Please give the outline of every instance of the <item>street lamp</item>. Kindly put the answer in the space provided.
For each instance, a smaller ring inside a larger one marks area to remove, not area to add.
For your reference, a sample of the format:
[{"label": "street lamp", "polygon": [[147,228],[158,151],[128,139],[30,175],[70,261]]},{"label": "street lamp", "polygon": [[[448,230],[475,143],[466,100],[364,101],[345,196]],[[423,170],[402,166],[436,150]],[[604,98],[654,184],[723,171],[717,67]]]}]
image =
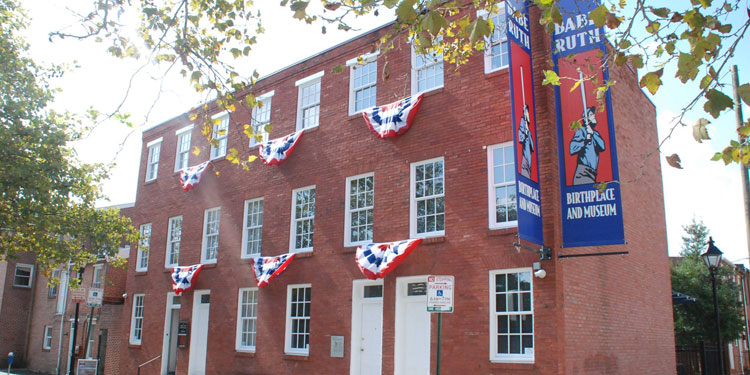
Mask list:
[{"label": "street lamp", "polygon": [[715,246],[712,237],[709,237],[709,245],[705,252],[701,256],[703,259],[710,272],[712,282],[714,310],[716,331],[716,336],[719,358],[720,375],[725,375],[724,369],[723,356],[721,342],[720,317],[719,316],[717,295],[716,278],[716,272],[720,264],[723,253]]}]

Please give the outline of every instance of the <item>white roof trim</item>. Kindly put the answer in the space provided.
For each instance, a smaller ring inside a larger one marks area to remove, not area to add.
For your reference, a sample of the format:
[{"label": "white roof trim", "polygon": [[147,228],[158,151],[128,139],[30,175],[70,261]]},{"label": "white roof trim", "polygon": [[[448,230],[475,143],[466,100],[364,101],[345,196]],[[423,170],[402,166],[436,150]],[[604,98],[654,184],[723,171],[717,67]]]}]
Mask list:
[{"label": "white roof trim", "polygon": [[191,125],[184,127],[175,131],[175,134],[178,135],[192,130],[194,126],[192,123]]}]

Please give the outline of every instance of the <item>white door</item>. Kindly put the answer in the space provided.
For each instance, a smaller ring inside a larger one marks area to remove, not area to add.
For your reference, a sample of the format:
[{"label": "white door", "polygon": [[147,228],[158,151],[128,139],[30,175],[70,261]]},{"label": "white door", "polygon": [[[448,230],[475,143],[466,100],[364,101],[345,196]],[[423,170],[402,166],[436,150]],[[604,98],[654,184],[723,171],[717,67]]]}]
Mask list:
[{"label": "white door", "polygon": [[383,281],[355,280],[353,286],[351,357],[350,370],[350,375],[382,375],[382,327],[383,305]]},{"label": "white door", "polygon": [[188,371],[190,375],[202,375],[206,374],[206,362],[207,342],[209,319],[210,295],[210,290],[195,290],[194,295],[190,341],[189,360],[189,367]]},{"label": "white door", "polygon": [[395,375],[430,375],[430,315],[426,310],[426,286],[427,276],[417,276],[415,277],[402,277],[397,279],[396,288],[395,347],[394,370]]}]

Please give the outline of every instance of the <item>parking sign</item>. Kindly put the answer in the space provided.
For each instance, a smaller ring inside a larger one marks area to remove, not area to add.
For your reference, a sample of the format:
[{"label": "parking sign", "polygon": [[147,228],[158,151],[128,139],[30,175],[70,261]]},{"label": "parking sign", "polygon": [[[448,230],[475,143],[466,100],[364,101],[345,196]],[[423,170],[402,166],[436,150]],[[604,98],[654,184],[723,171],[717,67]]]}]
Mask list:
[{"label": "parking sign", "polygon": [[427,289],[427,312],[452,313],[453,311],[453,302],[454,280],[454,276],[450,275],[434,275],[428,276]]}]

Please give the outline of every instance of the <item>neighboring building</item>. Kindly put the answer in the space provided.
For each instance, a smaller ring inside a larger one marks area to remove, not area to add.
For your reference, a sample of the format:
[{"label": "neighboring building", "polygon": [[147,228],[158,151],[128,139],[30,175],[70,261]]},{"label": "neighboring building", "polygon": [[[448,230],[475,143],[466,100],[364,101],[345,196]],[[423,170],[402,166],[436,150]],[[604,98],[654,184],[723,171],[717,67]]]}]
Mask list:
[{"label": "neighboring building", "polygon": [[[71,331],[74,319],[75,305],[71,301],[69,284],[70,272],[75,272],[62,265],[49,276],[59,279],[59,284],[53,286],[49,279],[39,271],[34,254],[23,253],[16,261],[0,262],[0,354],[0,368],[7,368],[7,353],[13,351],[15,355],[13,368],[24,368],[45,374],[67,374],[70,363]],[[125,290],[126,270],[112,266],[102,257],[94,264],[87,265],[81,273],[81,287],[87,290],[100,287],[103,291],[103,304],[101,308],[91,308],[82,302],[79,307],[79,326],[76,341],[76,358],[100,358],[99,374],[119,374],[123,299]],[[120,249],[120,256],[127,258],[130,247]],[[125,216],[132,205],[118,206]]]},{"label": "neighboring building", "polygon": [[[533,31],[539,157],[545,237],[554,259],[541,262],[547,278],[532,277],[538,254],[514,249],[516,231],[513,178],[504,173],[514,170],[507,58],[502,40],[495,56],[474,56],[457,74],[449,64],[413,55],[408,44],[400,43],[384,57],[368,55],[365,63],[334,74],[331,69],[366,54],[388,29],[387,25],[260,79],[252,92],[265,105],[252,111],[242,108],[228,116],[209,103],[210,114],[220,121],[216,144],[208,148],[199,125],[190,122],[188,112],[144,132],[136,202],[131,218],[146,240],[132,247],[127,280],[120,372],[134,374],[142,364],[142,373],[213,374],[433,374],[437,361],[437,317],[425,311],[425,283],[428,275],[455,275],[455,312],[442,316],[441,369],[446,374],[532,373],[537,374],[674,374],[676,366],[660,160],[645,156],[657,146],[655,109],[639,88],[637,75],[626,67],[611,69],[611,78],[618,82],[612,93],[621,177],[626,245],[561,249],[557,132],[553,88],[540,85],[550,54],[548,37],[540,30]],[[267,166],[256,160],[246,172],[224,158],[230,147],[254,154],[256,146],[243,133],[243,124],[260,127],[269,121],[273,126],[267,138],[276,139],[303,128],[307,131],[282,166]],[[420,91],[426,93],[412,129],[397,138],[379,139],[371,134],[358,111],[365,107],[390,103]],[[356,246],[366,242],[387,242],[419,237],[426,238],[394,271],[379,281],[366,280],[354,262]],[[290,252],[298,253],[287,269],[266,287],[257,289],[250,257],[279,255]],[[171,267],[205,263],[194,289],[177,298],[171,290]],[[213,159],[198,187],[186,192],[180,187],[176,170]],[[627,255],[557,259],[558,255],[603,252],[628,251]],[[386,59],[391,78],[381,79]],[[189,152],[193,146],[205,147],[199,156]],[[186,336],[177,341],[178,326]],[[534,7],[531,24],[539,21]]]},{"label": "neighboring building", "polygon": [[5,261],[0,261],[0,368],[8,368],[8,352],[14,352],[14,366],[23,366],[27,361],[28,334],[30,330],[31,316],[33,305],[33,296],[38,287],[36,279],[38,271],[35,262],[35,255],[24,253],[18,255],[17,259],[9,259]]}]

